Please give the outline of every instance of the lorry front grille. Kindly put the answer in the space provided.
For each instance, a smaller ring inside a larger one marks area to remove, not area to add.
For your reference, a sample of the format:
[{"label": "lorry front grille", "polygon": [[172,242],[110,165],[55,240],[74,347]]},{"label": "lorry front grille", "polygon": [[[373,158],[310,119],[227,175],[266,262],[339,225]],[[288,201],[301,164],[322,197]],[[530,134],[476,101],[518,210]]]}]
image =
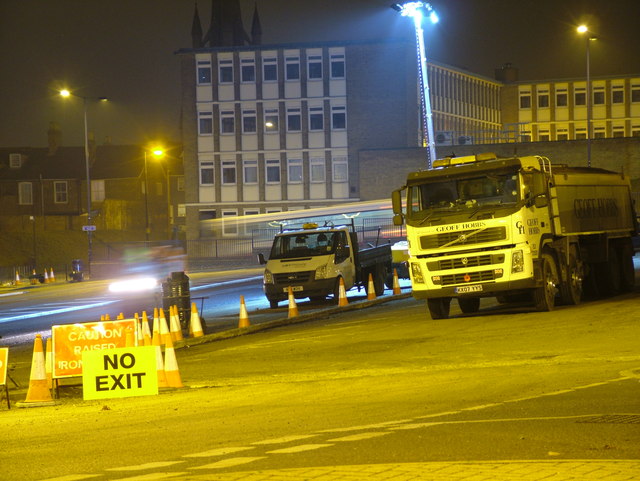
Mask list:
[{"label": "lorry front grille", "polygon": [[423,249],[436,249],[444,247],[448,247],[467,246],[473,244],[477,244],[490,242],[494,242],[506,239],[506,228],[502,226],[483,229],[473,229],[461,231],[441,233],[433,235],[428,235],[420,237],[420,247]]},{"label": "lorry front grille", "polygon": [[[450,275],[445,275],[441,276],[443,286],[447,286],[457,284],[465,284],[481,282],[486,281],[491,281],[496,278],[494,270],[487,271],[473,272],[465,273],[461,273]],[[465,279],[465,276],[469,276],[471,279]]]},{"label": "lorry front grille", "polygon": [[428,262],[427,267],[429,271],[435,271],[457,269],[468,267],[473,267],[486,266],[504,263],[504,254],[500,254],[492,255],[489,254],[485,255],[464,257]]},{"label": "lorry front grille", "polygon": [[274,281],[276,284],[293,285],[300,283],[312,281],[314,277],[314,271],[305,271],[301,272],[282,273],[274,274]]}]

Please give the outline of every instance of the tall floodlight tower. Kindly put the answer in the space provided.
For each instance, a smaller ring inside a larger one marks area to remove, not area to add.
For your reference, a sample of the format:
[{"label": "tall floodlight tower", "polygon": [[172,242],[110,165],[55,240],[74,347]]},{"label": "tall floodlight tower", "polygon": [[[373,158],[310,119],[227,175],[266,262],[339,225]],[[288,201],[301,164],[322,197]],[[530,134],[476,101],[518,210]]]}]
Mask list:
[{"label": "tall floodlight tower", "polygon": [[422,26],[422,20],[426,15],[433,24],[437,23],[439,19],[436,13],[430,4],[422,1],[407,1],[393,4],[390,7],[399,12],[404,16],[413,18],[415,28],[419,78],[421,90],[421,99],[423,131],[425,142],[427,149],[427,168],[431,169],[432,163],[436,158],[432,114],[427,71],[427,64],[425,51],[424,32]]}]

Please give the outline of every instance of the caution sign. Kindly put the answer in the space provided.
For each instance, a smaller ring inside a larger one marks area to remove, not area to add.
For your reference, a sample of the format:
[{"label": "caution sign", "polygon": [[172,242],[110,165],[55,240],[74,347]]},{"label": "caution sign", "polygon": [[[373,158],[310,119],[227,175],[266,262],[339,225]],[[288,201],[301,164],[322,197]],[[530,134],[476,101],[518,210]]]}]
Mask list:
[{"label": "caution sign", "polygon": [[9,348],[5,347],[0,349],[0,385],[5,385],[7,382],[7,374],[8,356],[8,352]]},{"label": "caution sign", "polygon": [[82,376],[82,356],[85,351],[105,350],[117,348],[131,347],[136,345],[136,319],[131,319],[117,320],[52,326],[52,356],[53,362],[52,377],[57,378]]},{"label": "caution sign", "polygon": [[82,356],[83,370],[82,376],[83,382],[83,396],[85,400],[151,395],[158,394],[158,379],[156,365],[156,346],[123,348],[104,350],[84,351]]}]

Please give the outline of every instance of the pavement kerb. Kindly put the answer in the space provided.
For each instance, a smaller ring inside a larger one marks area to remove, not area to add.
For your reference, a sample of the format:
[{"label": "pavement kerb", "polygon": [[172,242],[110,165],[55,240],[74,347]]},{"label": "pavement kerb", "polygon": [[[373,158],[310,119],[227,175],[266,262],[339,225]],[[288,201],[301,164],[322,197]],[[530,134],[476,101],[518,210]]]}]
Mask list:
[{"label": "pavement kerb", "polygon": [[338,306],[290,318],[283,318],[251,325],[245,328],[236,328],[205,335],[201,337],[193,338],[187,338],[174,343],[175,349],[186,348],[193,346],[227,339],[250,334],[270,329],[326,318],[348,312],[367,308],[392,301],[411,297],[411,292],[396,295],[382,296],[372,300],[367,300],[354,302],[342,307]]}]

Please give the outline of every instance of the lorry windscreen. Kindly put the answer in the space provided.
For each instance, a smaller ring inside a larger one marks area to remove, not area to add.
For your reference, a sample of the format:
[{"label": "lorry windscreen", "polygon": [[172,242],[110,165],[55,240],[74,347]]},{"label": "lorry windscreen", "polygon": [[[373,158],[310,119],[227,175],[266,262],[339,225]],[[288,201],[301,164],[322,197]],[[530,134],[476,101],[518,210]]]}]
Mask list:
[{"label": "lorry windscreen", "polygon": [[308,257],[331,254],[334,252],[334,236],[337,240],[336,232],[313,232],[295,233],[288,235],[280,235],[275,238],[270,255],[270,259],[278,259]]},{"label": "lorry windscreen", "polygon": [[458,210],[470,208],[474,209],[485,206],[497,207],[516,204],[520,198],[520,189],[518,183],[518,176],[516,172],[510,173],[488,173],[482,176],[467,177],[458,179],[450,179],[414,185],[409,186],[407,201],[407,214],[409,218],[419,219],[435,211]]}]

